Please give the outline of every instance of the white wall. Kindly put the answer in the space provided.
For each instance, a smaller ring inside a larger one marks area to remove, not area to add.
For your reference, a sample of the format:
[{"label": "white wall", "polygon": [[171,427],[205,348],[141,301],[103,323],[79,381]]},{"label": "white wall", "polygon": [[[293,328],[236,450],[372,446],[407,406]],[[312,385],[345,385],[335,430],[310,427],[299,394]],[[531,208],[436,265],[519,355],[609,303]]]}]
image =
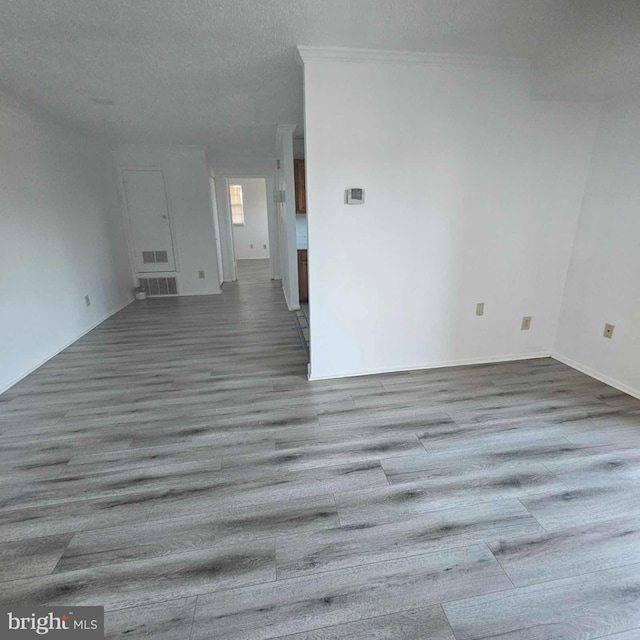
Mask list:
[{"label": "white wall", "polygon": [[[583,202],[563,303],[555,349],[559,358],[640,398],[640,235],[640,102],[608,106],[604,111],[599,128]],[[604,339],[603,334],[605,322],[616,325],[612,340]]]},{"label": "white wall", "polygon": [[[108,148],[88,137],[46,121],[4,98],[0,100],[0,393],[131,300],[133,287],[121,214],[119,210],[115,176]],[[91,306],[86,308],[84,295],[90,295]]]},{"label": "white wall", "polygon": [[[317,51],[302,51],[305,62],[305,139],[308,201],[311,350],[311,376],[317,378],[550,354],[598,115],[598,106],[531,100],[528,71],[513,66],[481,66],[477,62],[437,57]],[[347,187],[364,187],[367,203],[355,207],[343,204]],[[521,317],[533,316],[531,331],[520,331]],[[476,302],[485,302],[485,316],[475,317]]]},{"label": "white wall", "polygon": [[293,155],[294,159],[305,159],[304,143],[304,139],[298,138],[293,138]]},{"label": "white wall", "polygon": [[290,310],[299,309],[298,275],[297,264],[296,230],[295,195],[293,155],[293,132],[296,126],[290,125],[279,125],[277,129],[276,144],[277,163],[279,167],[276,174],[277,188],[284,193],[284,202],[278,203],[278,224],[280,232],[280,260],[283,291]]},{"label": "white wall", "polygon": [[[144,144],[120,144],[115,146],[113,153],[118,169],[159,169],[163,171],[176,249],[177,273],[168,273],[163,275],[176,275],[179,295],[212,294],[220,293],[209,177],[204,147],[184,145]],[[199,279],[199,270],[205,271],[205,279]],[[121,207],[127,206],[121,192]]]},{"label": "white wall", "polygon": [[240,185],[242,189],[244,217],[244,225],[234,225],[233,229],[235,253],[236,259],[262,259],[269,258],[269,244],[266,181],[262,179],[250,178],[230,178],[230,184]]}]

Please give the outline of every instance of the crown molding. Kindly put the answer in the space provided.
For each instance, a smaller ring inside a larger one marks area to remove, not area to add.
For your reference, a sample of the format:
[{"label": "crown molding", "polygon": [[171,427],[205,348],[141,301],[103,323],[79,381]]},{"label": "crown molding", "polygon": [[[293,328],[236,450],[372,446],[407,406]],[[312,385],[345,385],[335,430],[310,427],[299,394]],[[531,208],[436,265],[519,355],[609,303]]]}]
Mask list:
[{"label": "crown molding", "polygon": [[306,62],[319,60],[324,61],[399,64],[409,64],[439,66],[510,68],[527,69],[532,66],[527,58],[433,53],[402,51],[358,49],[335,47],[317,47],[299,45],[296,50],[298,63],[303,66]]},{"label": "crown molding", "polygon": [[297,125],[279,124],[276,129],[276,141],[280,139],[283,136],[289,135],[293,136],[293,133],[297,127]]}]

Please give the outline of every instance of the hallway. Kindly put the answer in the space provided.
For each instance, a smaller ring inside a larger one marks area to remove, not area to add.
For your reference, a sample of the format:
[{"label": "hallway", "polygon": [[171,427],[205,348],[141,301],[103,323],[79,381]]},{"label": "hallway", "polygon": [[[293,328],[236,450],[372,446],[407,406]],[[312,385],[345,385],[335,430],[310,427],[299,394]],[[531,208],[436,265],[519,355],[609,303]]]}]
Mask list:
[{"label": "hallway", "polygon": [[550,629],[548,637],[600,638],[616,631],[640,627],[640,433],[638,415],[640,402],[550,359],[404,373],[308,383],[304,349],[278,283],[259,262],[239,265],[239,281],[225,286],[222,296],[152,299],[131,304],[0,397],[0,602],[105,606],[107,638],[199,639],[234,638],[454,640],[476,638],[542,638],[519,633],[537,621]]}]

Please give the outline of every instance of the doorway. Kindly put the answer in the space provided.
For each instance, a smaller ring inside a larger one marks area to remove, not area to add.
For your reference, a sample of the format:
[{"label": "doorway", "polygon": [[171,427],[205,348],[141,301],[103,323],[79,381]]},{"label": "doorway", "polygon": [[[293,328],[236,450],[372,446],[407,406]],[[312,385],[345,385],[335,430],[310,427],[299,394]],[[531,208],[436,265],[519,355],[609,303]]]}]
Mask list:
[{"label": "doorway", "polygon": [[220,224],[217,207],[216,190],[216,184],[215,177],[210,176],[210,186],[213,218],[216,249],[216,254],[219,280],[219,284],[222,285],[224,279],[223,274],[223,267]]},{"label": "doorway", "polygon": [[296,311],[297,323],[304,343],[309,354],[310,330],[308,264],[308,230],[307,217],[305,160],[296,153],[294,140],[294,178],[296,239],[299,301],[300,308]]},{"label": "doorway", "polygon": [[239,177],[228,179],[228,190],[233,236],[233,245],[237,268],[237,276],[240,281],[245,278],[271,280],[270,260],[271,256],[269,236],[269,223],[266,180],[262,178]]}]

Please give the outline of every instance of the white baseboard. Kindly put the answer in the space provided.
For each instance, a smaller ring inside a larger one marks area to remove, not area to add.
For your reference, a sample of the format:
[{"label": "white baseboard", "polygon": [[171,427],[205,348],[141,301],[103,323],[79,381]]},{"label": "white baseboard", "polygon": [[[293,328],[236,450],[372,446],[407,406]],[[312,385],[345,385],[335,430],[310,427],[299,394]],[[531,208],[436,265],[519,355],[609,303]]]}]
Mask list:
[{"label": "white baseboard", "polygon": [[148,295],[146,299],[147,300],[151,299],[164,298],[190,297],[195,296],[205,296],[218,295],[222,294],[222,288],[219,291],[211,292],[177,293],[179,294],[166,294]]},{"label": "white baseboard", "polygon": [[0,390],[0,395],[6,391],[50,360],[64,350],[95,328],[133,302],[136,300],[132,297],[109,312],[78,335],[71,340],[48,355],[38,363],[26,371],[22,373],[6,386]]},{"label": "white baseboard", "polygon": [[283,283],[282,289],[286,304],[290,312],[291,311],[299,310],[300,308],[299,304],[296,306],[292,305],[289,300],[287,293],[286,288]]},{"label": "white baseboard", "polygon": [[369,371],[352,372],[322,376],[315,376],[310,373],[309,380],[322,380],[364,376],[369,375],[376,375],[390,373],[394,373],[452,367],[457,366],[464,366],[505,362],[552,357],[550,352],[532,352],[534,353],[503,355],[499,356],[474,358],[446,361],[431,363],[427,363],[416,366],[400,368],[392,368]]},{"label": "white baseboard", "polygon": [[551,354],[552,358],[593,378],[636,398],[640,399],[640,390],[634,388],[616,379],[612,378],[570,358],[555,352]]}]

